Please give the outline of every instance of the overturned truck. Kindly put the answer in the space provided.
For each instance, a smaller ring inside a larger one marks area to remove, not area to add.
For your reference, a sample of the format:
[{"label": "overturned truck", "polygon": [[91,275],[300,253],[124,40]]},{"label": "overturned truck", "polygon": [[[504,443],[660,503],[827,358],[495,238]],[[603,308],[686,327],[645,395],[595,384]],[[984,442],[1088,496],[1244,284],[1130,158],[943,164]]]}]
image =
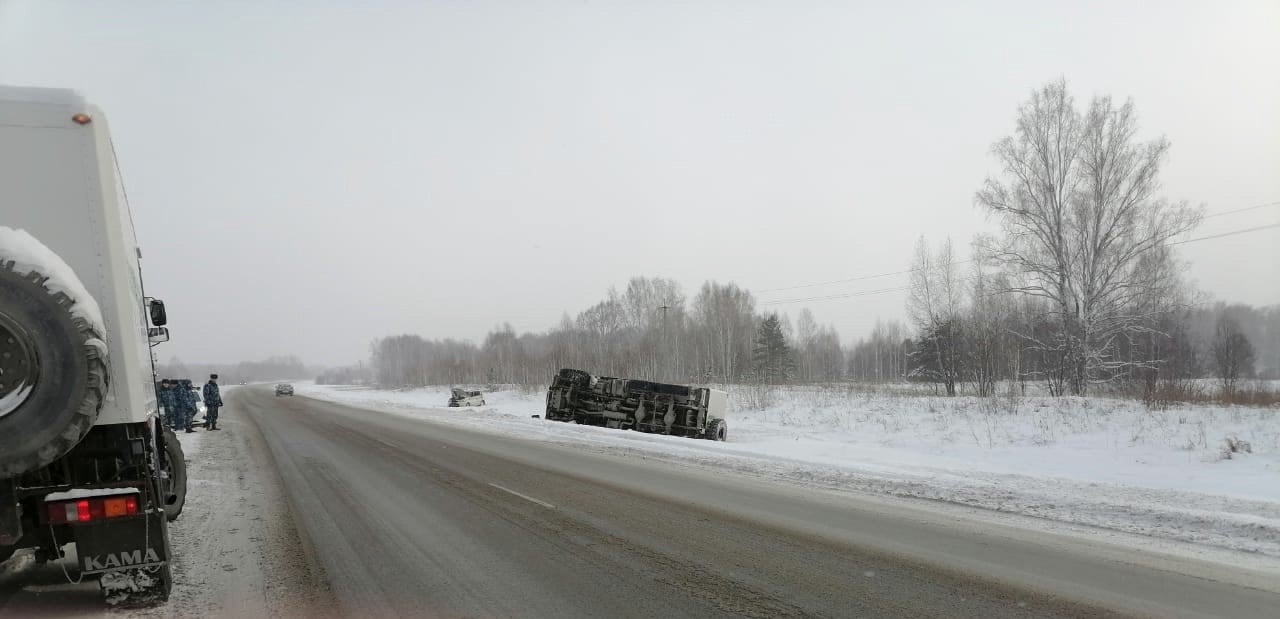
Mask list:
[{"label": "overturned truck", "polygon": [[727,439],[727,392],[715,389],[660,383],[650,381],[597,376],[576,369],[562,369],[556,376],[548,392],[545,419],[722,441]]}]

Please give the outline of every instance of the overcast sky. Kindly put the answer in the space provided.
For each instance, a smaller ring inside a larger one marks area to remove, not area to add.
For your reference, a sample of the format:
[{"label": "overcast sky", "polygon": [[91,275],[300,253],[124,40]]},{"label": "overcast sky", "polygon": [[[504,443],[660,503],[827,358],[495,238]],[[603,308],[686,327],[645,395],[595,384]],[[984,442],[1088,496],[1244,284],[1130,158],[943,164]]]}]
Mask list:
[{"label": "overcast sky", "polygon": [[[364,359],[372,337],[403,332],[478,340],[498,322],[537,332],[590,305],[634,275],[672,277],[692,296],[704,280],[735,281],[766,301],[901,286],[906,276],[774,292],[759,291],[906,269],[915,238],[954,239],[964,257],[973,234],[994,226],[972,203],[973,193],[996,168],[989,145],[1012,131],[1016,109],[1038,85],[1065,76],[1079,102],[1099,93],[1135,100],[1145,138],[1166,135],[1173,148],[1163,175],[1165,196],[1204,204],[1210,213],[1280,201],[1280,2],[855,3],[851,2],[76,2],[0,0],[0,83],[78,88],[101,106],[110,120],[143,248],[148,289],[168,302],[174,339],[160,357],[224,362],[292,352],[313,363],[338,364]],[[1217,298],[1256,304],[1280,303],[1280,228],[1184,245],[1190,277]],[[808,303],[820,322],[834,324],[846,341],[866,333],[877,318],[901,318],[904,296],[894,293]],[[1198,236],[1280,222],[1280,207],[1207,219]],[[805,304],[777,306],[794,316]]]}]

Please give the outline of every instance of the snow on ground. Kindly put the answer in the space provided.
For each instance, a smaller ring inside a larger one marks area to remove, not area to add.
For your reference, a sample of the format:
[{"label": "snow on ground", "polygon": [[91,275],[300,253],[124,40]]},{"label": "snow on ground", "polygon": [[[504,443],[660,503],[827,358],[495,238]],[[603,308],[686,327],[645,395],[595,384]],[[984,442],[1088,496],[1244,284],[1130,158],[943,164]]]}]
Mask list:
[{"label": "snow on ground", "polygon": [[[721,443],[540,421],[546,392],[506,390],[485,394],[487,406],[471,409],[447,409],[447,387],[394,391],[298,384],[298,394],[486,431],[714,467],[830,489],[932,499],[998,511],[1252,553],[1280,558],[1280,410],[1196,405],[1149,411],[1141,402],[1103,398],[956,398],[859,392],[835,388],[790,388],[774,394],[773,403],[759,411],[731,404],[729,442]],[[1225,452],[1227,437],[1248,442],[1253,453]]]},{"label": "snow on ground", "polygon": [[169,526],[173,556],[174,587],[169,602],[159,607],[117,612],[113,616],[134,619],[190,619],[200,617],[273,617],[280,619],[328,617],[325,607],[331,600],[309,571],[300,540],[290,518],[282,489],[278,487],[265,445],[249,427],[234,395],[235,386],[222,386],[224,405],[218,422],[222,430],[178,434],[187,461],[188,496],[181,516]]},{"label": "snow on ground", "polygon": [[[169,524],[174,584],[169,602],[155,607],[112,608],[104,604],[98,578],[78,575],[74,546],[69,547],[66,559],[39,564],[29,550],[20,551],[12,560],[0,562],[0,617],[78,617],[88,619],[191,619],[207,617],[272,617],[276,619],[323,619],[332,600],[325,585],[312,573],[263,443],[244,418],[232,387],[224,387],[223,432],[178,433],[188,466],[188,497],[180,518]],[[115,577],[108,578],[126,586],[131,581]]]}]

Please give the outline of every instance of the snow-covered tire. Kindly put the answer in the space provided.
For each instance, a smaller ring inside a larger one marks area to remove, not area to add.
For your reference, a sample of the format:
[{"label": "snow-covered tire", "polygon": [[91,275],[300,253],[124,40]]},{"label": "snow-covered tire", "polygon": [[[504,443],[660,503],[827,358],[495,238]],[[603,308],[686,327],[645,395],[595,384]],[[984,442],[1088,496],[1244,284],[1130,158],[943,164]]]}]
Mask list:
[{"label": "snow-covered tire", "polygon": [[715,441],[727,441],[727,423],[722,419],[713,419],[707,428],[704,434],[704,438]]},{"label": "snow-covered tire", "polygon": [[185,456],[180,442],[176,434],[170,428],[164,428],[165,463],[163,489],[166,518],[170,523],[179,517],[184,507],[187,493],[187,474]]},{"label": "snow-covered tire", "polygon": [[81,440],[95,422],[107,391],[108,381],[105,335],[97,332],[91,324],[71,311],[76,301],[63,292],[46,288],[47,276],[35,270],[19,273],[13,261],[0,258],[0,433],[0,478],[13,477],[46,465],[63,455]]}]

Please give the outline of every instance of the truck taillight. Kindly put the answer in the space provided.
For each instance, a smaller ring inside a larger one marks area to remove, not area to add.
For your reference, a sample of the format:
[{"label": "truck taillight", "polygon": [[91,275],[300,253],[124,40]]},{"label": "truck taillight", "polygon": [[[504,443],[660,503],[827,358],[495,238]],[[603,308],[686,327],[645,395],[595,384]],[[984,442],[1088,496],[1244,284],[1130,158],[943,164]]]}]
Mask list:
[{"label": "truck taillight", "polygon": [[136,495],[127,495],[53,502],[47,503],[47,513],[50,524],[65,524],[91,522],[99,520],[131,516],[138,514],[138,500]]}]

